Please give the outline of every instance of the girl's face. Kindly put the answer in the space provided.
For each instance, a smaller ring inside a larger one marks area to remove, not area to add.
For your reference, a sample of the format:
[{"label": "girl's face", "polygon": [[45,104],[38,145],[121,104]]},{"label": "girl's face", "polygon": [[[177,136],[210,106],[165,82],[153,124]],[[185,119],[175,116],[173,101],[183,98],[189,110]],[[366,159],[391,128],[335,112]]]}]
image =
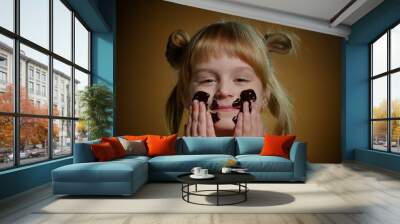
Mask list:
[{"label": "girl's face", "polygon": [[[215,133],[223,133],[230,134],[235,129],[235,124],[232,120],[239,112],[239,108],[233,108],[232,104],[236,99],[240,98],[240,94],[243,90],[252,89],[255,91],[257,98],[255,104],[261,105],[263,93],[263,89],[261,81],[256,74],[252,67],[237,57],[229,57],[225,55],[218,58],[212,58],[205,62],[197,64],[192,69],[193,73],[189,87],[190,98],[191,100],[197,91],[203,91],[209,93],[208,105],[211,105],[214,99],[219,107],[209,111],[216,112],[220,120],[214,124]],[[262,107],[258,106],[258,111]]]}]

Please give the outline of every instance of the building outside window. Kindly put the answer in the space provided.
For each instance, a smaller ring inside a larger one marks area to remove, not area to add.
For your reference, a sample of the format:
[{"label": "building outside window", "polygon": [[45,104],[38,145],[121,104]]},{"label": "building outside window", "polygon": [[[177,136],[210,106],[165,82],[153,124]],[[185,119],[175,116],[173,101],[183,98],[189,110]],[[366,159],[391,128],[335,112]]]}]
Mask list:
[{"label": "building outside window", "polygon": [[45,98],[46,94],[46,86],[43,86],[42,84],[42,96],[44,96]]},{"label": "building outside window", "polygon": [[0,91],[2,92],[6,91],[7,83],[7,62],[7,56],[3,54],[0,54]]},{"label": "building outside window", "polygon": [[28,88],[29,94],[33,94],[34,92],[34,85],[32,81],[29,81],[28,84]]},{"label": "building outside window", "polygon": [[0,67],[2,67],[6,68],[7,66],[7,59],[6,55],[0,54]]},{"label": "building outside window", "polygon": [[7,75],[4,71],[0,71],[0,83],[5,84],[7,83]]},{"label": "building outside window", "polygon": [[31,66],[29,66],[29,71],[28,72],[30,81],[31,80],[35,79],[34,78],[34,74],[33,67]]}]

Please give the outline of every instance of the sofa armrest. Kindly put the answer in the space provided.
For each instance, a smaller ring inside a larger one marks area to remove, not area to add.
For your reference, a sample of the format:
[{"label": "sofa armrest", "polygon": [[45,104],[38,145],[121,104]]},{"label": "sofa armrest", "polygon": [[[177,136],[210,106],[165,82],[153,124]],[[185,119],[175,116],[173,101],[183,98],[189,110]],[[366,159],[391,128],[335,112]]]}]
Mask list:
[{"label": "sofa armrest", "polygon": [[84,142],[80,143],[76,143],[74,144],[73,163],[78,163],[95,162],[96,160],[91,150],[91,145],[94,144],[100,143],[100,140],[96,140],[92,141]]},{"label": "sofa armrest", "polygon": [[295,181],[304,181],[306,180],[307,166],[307,143],[297,141],[293,143],[293,144],[290,151],[290,159],[293,163],[294,168],[293,172],[294,174],[293,176]]}]

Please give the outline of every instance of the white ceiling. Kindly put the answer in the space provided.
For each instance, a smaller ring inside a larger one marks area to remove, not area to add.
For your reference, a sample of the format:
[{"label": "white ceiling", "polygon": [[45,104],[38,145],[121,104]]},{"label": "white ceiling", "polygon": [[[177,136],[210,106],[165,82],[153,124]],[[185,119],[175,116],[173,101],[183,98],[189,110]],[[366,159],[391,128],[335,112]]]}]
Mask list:
[{"label": "white ceiling", "polygon": [[[351,31],[351,25],[378,5],[384,0],[164,0],[171,2],[200,8],[223,13],[275,23],[328,34],[347,38]],[[341,10],[349,5],[346,10]]]},{"label": "white ceiling", "polygon": [[321,19],[329,21],[332,17],[350,2],[352,0],[250,0],[227,0],[225,1],[233,2],[250,5],[262,8],[273,9],[294,14],[311,17],[312,18]]}]

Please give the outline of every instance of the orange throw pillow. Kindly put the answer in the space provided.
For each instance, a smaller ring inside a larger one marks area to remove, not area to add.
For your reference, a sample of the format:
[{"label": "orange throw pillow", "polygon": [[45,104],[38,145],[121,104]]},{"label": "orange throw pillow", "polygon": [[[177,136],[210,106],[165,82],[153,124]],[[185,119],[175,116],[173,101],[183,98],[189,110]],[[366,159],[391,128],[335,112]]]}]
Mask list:
[{"label": "orange throw pillow", "polygon": [[100,140],[103,142],[107,142],[110,143],[110,144],[114,150],[116,155],[118,158],[126,156],[126,150],[125,150],[120,142],[117,137],[110,137],[108,138],[104,137]]},{"label": "orange throw pillow", "polygon": [[175,145],[177,137],[177,134],[172,134],[174,135],[166,136],[152,135],[148,135],[146,142],[147,142],[148,150],[148,156],[155,157],[153,156],[170,155],[174,155],[176,154],[176,150]]},{"label": "orange throw pillow", "polygon": [[91,145],[91,149],[97,161],[107,161],[112,160],[117,158],[117,157],[113,148],[111,144],[107,142],[103,142],[98,144],[93,144]]},{"label": "orange throw pillow", "polygon": [[282,136],[274,135],[265,135],[264,140],[264,144],[262,149],[260,153],[260,155],[265,156],[278,156],[283,157],[289,159],[290,157],[290,149],[296,137],[297,136],[291,135]]}]

